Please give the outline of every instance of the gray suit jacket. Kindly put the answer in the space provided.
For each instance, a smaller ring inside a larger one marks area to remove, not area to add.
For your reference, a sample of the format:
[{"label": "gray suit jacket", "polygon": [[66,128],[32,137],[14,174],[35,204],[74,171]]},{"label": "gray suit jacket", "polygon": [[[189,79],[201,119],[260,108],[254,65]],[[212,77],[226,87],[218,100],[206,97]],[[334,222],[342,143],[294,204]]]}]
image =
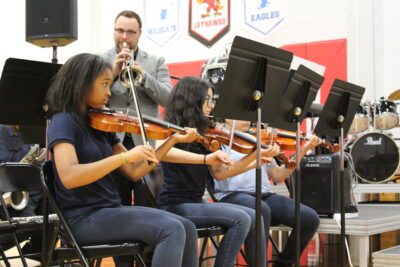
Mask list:
[{"label": "gray suit jacket", "polygon": [[[159,118],[158,105],[165,106],[167,105],[168,99],[172,89],[172,85],[170,81],[169,71],[165,63],[165,59],[156,55],[152,55],[138,48],[139,49],[135,61],[139,62],[141,66],[146,72],[146,79],[143,86],[139,86],[136,88],[138,97],[139,107],[142,113],[148,115]],[[109,103],[111,109],[123,109],[128,107],[130,109],[135,110],[134,101],[129,88],[124,87],[118,78],[113,84],[111,88],[112,95],[111,95]],[[114,47],[100,55],[112,64],[114,62],[117,52],[116,48]],[[132,136],[136,145],[142,144],[141,138],[138,136]],[[120,139],[124,137],[123,133],[120,137]]]}]

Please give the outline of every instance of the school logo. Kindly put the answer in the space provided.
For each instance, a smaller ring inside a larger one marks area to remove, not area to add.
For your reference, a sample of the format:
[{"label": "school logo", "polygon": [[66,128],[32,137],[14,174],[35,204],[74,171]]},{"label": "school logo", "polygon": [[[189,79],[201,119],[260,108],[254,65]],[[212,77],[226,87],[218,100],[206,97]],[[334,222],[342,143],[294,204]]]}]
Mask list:
[{"label": "school logo", "polygon": [[282,23],[284,19],[282,10],[280,6],[281,1],[275,0],[247,0],[243,1],[245,16],[245,25],[249,27],[262,35],[266,35],[275,29]]},{"label": "school logo", "polygon": [[145,0],[144,3],[144,15],[145,20],[143,33],[147,38],[159,46],[163,47],[172,40],[176,37],[179,31],[179,0],[160,1],[158,0]]},{"label": "school logo", "polygon": [[190,0],[189,9],[189,34],[194,38],[206,46],[210,47],[229,31],[230,25],[230,0]]}]

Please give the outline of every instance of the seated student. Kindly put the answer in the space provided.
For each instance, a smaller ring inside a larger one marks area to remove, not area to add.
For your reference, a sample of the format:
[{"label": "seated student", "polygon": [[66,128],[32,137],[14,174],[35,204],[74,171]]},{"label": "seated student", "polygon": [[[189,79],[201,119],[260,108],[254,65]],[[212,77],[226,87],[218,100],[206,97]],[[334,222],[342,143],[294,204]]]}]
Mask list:
[{"label": "seated student", "polygon": [[[213,203],[203,202],[202,198],[204,194],[207,181],[213,177],[217,179],[225,179],[244,171],[248,169],[248,164],[254,161],[255,157],[254,152],[237,160],[233,165],[218,164],[208,167],[212,154],[208,154],[205,148],[197,142],[178,144],[165,155],[162,164],[164,175],[164,183],[157,198],[157,202],[163,209],[189,219],[198,227],[220,226],[226,229],[215,259],[215,267],[232,266],[244,242],[246,257],[249,266],[255,266],[255,213],[253,209],[242,206],[225,203]],[[208,130],[209,124],[207,117],[215,106],[215,100],[213,96],[213,91],[208,82],[199,78],[187,76],[179,81],[172,92],[165,116],[165,121],[181,126],[196,127],[200,134],[204,135]],[[188,157],[186,162],[171,163],[183,150],[199,154],[196,161]],[[274,156],[279,153],[279,149],[276,145],[262,151],[263,157]],[[263,258],[266,258],[265,239],[261,243]],[[227,155],[218,150],[221,157],[227,157]],[[156,147],[164,142],[158,141]],[[265,260],[261,266],[266,266]]]},{"label": "seated student", "polygon": [[[283,165],[279,167],[273,158],[263,158],[263,162],[269,162],[262,167],[262,200],[261,207],[265,230],[265,239],[268,240],[269,226],[272,225],[283,224],[295,228],[295,200],[276,194],[271,191],[271,186],[269,180],[270,178],[276,183],[280,183],[290,176],[294,169],[288,169]],[[215,180],[215,186],[216,196],[218,200],[224,203],[230,203],[244,206],[255,209],[255,170],[251,169],[228,179],[221,181]],[[319,225],[319,218],[317,214],[313,209],[301,204],[300,212],[301,216],[301,250],[302,252],[316,232]],[[291,233],[284,249],[278,256],[278,261],[274,263],[273,267],[284,266],[292,266],[296,259],[295,256],[296,228]],[[304,144],[300,152],[300,158],[303,158],[307,151],[319,145],[321,141],[318,137],[312,136],[308,142]],[[248,130],[250,123],[245,121],[236,121],[235,128],[239,131],[244,131]],[[243,155],[231,149],[230,154],[233,160],[241,158]],[[230,129],[232,125],[232,120],[226,120],[225,126]],[[226,151],[228,147],[224,146],[222,150]]]},{"label": "seated student", "polygon": [[[19,162],[32,150],[32,145],[24,143],[20,134],[20,130],[18,125],[0,125],[0,163],[9,162]],[[29,192],[29,201],[25,208],[21,210],[17,210],[11,207],[8,208],[11,217],[28,217],[42,214],[41,213],[41,205],[43,198],[42,194],[39,192]],[[37,231],[32,232],[19,232],[17,235],[18,240],[21,242],[29,239],[22,249],[23,253],[26,254],[41,252],[41,233]],[[4,234],[0,236],[0,245],[3,250],[7,250],[15,246],[15,243],[12,235]],[[5,219],[5,214],[0,214],[1,219]],[[30,162],[34,164],[39,162]]]},{"label": "seated student", "polygon": [[[113,170],[119,169],[132,180],[138,180],[154,167],[149,162],[157,163],[168,150],[178,142],[191,142],[197,138],[196,129],[187,129],[185,134],[176,133],[168,138],[156,151],[150,146],[139,145],[128,151],[121,143],[116,134],[97,130],[88,126],[88,112],[89,108],[102,109],[106,105],[111,94],[110,87],[113,81],[112,66],[99,56],[90,54],[78,54],[67,61],[60,69],[54,79],[46,97],[52,113],[48,129],[48,147],[51,152],[55,178],[56,201],[69,224],[78,243],[82,245],[88,245],[118,242],[141,241],[146,244],[155,246],[152,262],[152,266],[198,266],[197,235],[196,228],[189,220],[163,210],[134,206],[122,206],[112,175]],[[132,266],[132,257],[119,257],[115,259],[117,266]]]}]

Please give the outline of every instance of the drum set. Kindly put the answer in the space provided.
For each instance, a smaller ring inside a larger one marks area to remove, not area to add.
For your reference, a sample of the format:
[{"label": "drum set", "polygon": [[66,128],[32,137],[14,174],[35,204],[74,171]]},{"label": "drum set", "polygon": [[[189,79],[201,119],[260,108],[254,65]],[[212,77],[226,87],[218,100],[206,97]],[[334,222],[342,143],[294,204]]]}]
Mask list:
[{"label": "drum set", "polygon": [[345,146],[345,150],[350,153],[353,159],[356,176],[363,182],[370,183],[383,183],[392,180],[398,169],[400,160],[399,149],[396,143],[392,137],[389,131],[399,126],[399,115],[397,112],[397,104],[393,101],[400,100],[400,89],[390,94],[388,100],[382,97],[377,101],[372,103],[368,101],[361,103],[359,107],[349,130],[351,136]]}]

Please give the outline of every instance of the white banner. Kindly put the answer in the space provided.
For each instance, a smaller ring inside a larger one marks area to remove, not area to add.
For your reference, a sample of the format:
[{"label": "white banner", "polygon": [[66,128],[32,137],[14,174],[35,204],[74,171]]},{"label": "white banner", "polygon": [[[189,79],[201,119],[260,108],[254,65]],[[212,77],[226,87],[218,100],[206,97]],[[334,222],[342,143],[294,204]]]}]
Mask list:
[{"label": "white banner", "polygon": [[172,40],[176,37],[179,31],[179,0],[160,1],[158,0],[145,0],[144,3],[144,35],[150,40],[159,46],[163,47]]},{"label": "white banner", "polygon": [[268,34],[275,29],[284,21],[284,15],[282,11],[281,4],[282,1],[278,0],[244,0],[243,3],[244,7],[245,25],[259,33],[263,35],[267,35]]}]

